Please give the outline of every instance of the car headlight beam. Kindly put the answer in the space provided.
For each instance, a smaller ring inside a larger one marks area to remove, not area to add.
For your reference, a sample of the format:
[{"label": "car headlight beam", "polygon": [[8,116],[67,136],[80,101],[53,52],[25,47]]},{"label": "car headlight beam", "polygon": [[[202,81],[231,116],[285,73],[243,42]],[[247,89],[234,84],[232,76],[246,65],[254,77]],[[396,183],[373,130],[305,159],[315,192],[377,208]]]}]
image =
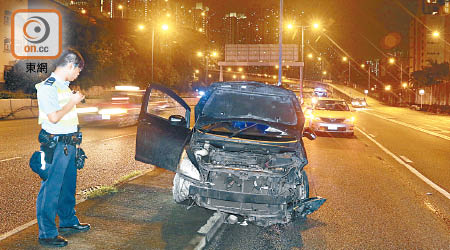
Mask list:
[{"label": "car headlight beam", "polygon": [[110,109],[103,109],[99,110],[99,112],[98,113],[102,115],[110,115],[123,114],[127,113],[127,109],[119,108],[112,108]]},{"label": "car headlight beam", "polygon": [[76,108],[76,112],[79,113],[94,113],[98,112],[98,108],[96,107],[87,107],[83,108]]}]

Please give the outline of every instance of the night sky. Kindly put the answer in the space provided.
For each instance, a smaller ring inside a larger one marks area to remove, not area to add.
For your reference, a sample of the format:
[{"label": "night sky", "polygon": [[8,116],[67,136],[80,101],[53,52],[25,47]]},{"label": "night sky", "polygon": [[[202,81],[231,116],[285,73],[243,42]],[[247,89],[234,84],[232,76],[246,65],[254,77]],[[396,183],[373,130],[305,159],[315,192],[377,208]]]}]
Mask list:
[{"label": "night sky", "polygon": [[[380,48],[384,52],[391,52],[394,50],[402,50],[407,53],[408,47],[408,40],[409,24],[411,16],[398,5],[400,4],[413,13],[415,13],[417,8],[417,0],[284,0],[285,7],[289,9],[294,8],[304,11],[305,15],[304,20],[313,19],[321,20],[327,30],[327,34],[331,37],[345,50],[354,58],[360,60],[375,58],[381,58],[382,54],[379,50]],[[245,13],[247,9],[258,7],[273,7],[279,10],[279,0],[224,0],[220,1],[214,0],[206,0],[204,3],[221,16],[230,11]],[[400,44],[389,50],[382,45],[383,38],[390,33],[396,33],[400,35],[401,40]]]}]

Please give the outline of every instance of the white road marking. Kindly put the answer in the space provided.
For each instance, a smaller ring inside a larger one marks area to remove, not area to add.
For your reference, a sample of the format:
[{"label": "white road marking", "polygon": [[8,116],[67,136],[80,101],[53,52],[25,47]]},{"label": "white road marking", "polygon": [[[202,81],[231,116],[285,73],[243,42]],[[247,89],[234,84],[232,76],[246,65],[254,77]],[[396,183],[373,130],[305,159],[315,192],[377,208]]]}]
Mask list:
[{"label": "white road marking", "polygon": [[[37,223],[37,219],[35,219],[31,221],[15,228],[14,229],[7,232],[1,235],[0,236],[0,242],[5,239],[31,226],[32,226]],[[78,199],[76,203],[77,205],[87,200],[83,198],[79,200]]]},{"label": "white road marking", "polygon": [[[1,241],[23,230],[37,223],[37,219],[35,219],[18,227],[1,235],[0,236],[0,241]],[[148,171],[143,171],[140,175],[134,176],[135,177],[129,179],[128,182],[135,179],[140,177],[149,172],[153,170],[146,170]],[[76,201],[76,205],[77,205],[85,201],[86,201],[86,199],[82,197]]]},{"label": "white road marking", "polygon": [[120,138],[130,136],[136,135],[136,133],[132,133],[134,134],[130,134],[114,137],[101,140],[99,141],[107,141]]},{"label": "white road marking", "polygon": [[12,157],[14,158],[3,159],[5,160],[0,160],[0,162],[11,161],[9,160],[19,159],[23,157]]},{"label": "white road marking", "polygon": [[354,128],[364,135],[386,153],[396,160],[399,163],[404,166],[414,174],[434,189],[439,192],[443,195],[448,199],[450,199],[450,193],[449,193],[445,190],[424,176],[414,168],[410,165],[406,163],[403,161],[393,153],[379,143],[374,139],[372,138],[366,133],[360,129],[356,127]]},{"label": "white road marking", "polygon": [[407,123],[391,119],[372,113],[367,112],[365,111],[361,111],[367,114],[375,116],[382,119],[408,127],[431,135],[445,139],[450,141],[450,136],[443,135],[435,132],[418,127]]},{"label": "white road marking", "polygon": [[400,156],[400,157],[404,162],[409,163],[413,163],[413,161],[409,159],[405,156]]},{"label": "white road marking", "polygon": [[372,137],[375,138],[376,136],[372,134],[368,134]]}]

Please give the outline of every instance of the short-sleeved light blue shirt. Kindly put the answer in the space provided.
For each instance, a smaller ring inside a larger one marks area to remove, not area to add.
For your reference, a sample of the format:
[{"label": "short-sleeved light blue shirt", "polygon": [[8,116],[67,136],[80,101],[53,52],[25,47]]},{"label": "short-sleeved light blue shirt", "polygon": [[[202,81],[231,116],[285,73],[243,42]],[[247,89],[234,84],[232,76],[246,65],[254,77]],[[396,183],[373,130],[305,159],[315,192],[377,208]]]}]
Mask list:
[{"label": "short-sleeved light blue shirt", "polygon": [[[40,83],[41,85],[37,90],[37,95],[38,103],[40,111],[47,115],[62,109],[59,104],[58,100],[58,96],[57,87],[61,89],[68,89],[70,82],[68,81],[64,81],[59,78],[53,72],[50,77]],[[66,126],[56,123],[52,123],[48,120],[44,120],[41,125],[42,129],[52,134],[67,134],[77,132],[77,125]],[[51,81],[47,82],[48,79],[51,79]],[[54,78],[54,80],[50,78]]]}]

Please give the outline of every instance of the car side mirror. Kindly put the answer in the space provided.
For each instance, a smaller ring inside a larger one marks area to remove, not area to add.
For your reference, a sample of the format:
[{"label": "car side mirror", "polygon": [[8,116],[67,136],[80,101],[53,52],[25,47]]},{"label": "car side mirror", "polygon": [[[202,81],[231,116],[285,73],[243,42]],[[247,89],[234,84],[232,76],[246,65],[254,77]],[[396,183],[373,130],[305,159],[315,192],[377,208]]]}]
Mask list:
[{"label": "car side mirror", "polygon": [[169,121],[171,125],[180,126],[186,126],[186,120],[183,116],[179,115],[172,115],[169,117]]},{"label": "car side mirror", "polygon": [[317,136],[316,135],[313,130],[309,127],[308,127],[304,129],[303,133],[303,137],[305,137],[309,139],[310,140],[315,140]]}]

